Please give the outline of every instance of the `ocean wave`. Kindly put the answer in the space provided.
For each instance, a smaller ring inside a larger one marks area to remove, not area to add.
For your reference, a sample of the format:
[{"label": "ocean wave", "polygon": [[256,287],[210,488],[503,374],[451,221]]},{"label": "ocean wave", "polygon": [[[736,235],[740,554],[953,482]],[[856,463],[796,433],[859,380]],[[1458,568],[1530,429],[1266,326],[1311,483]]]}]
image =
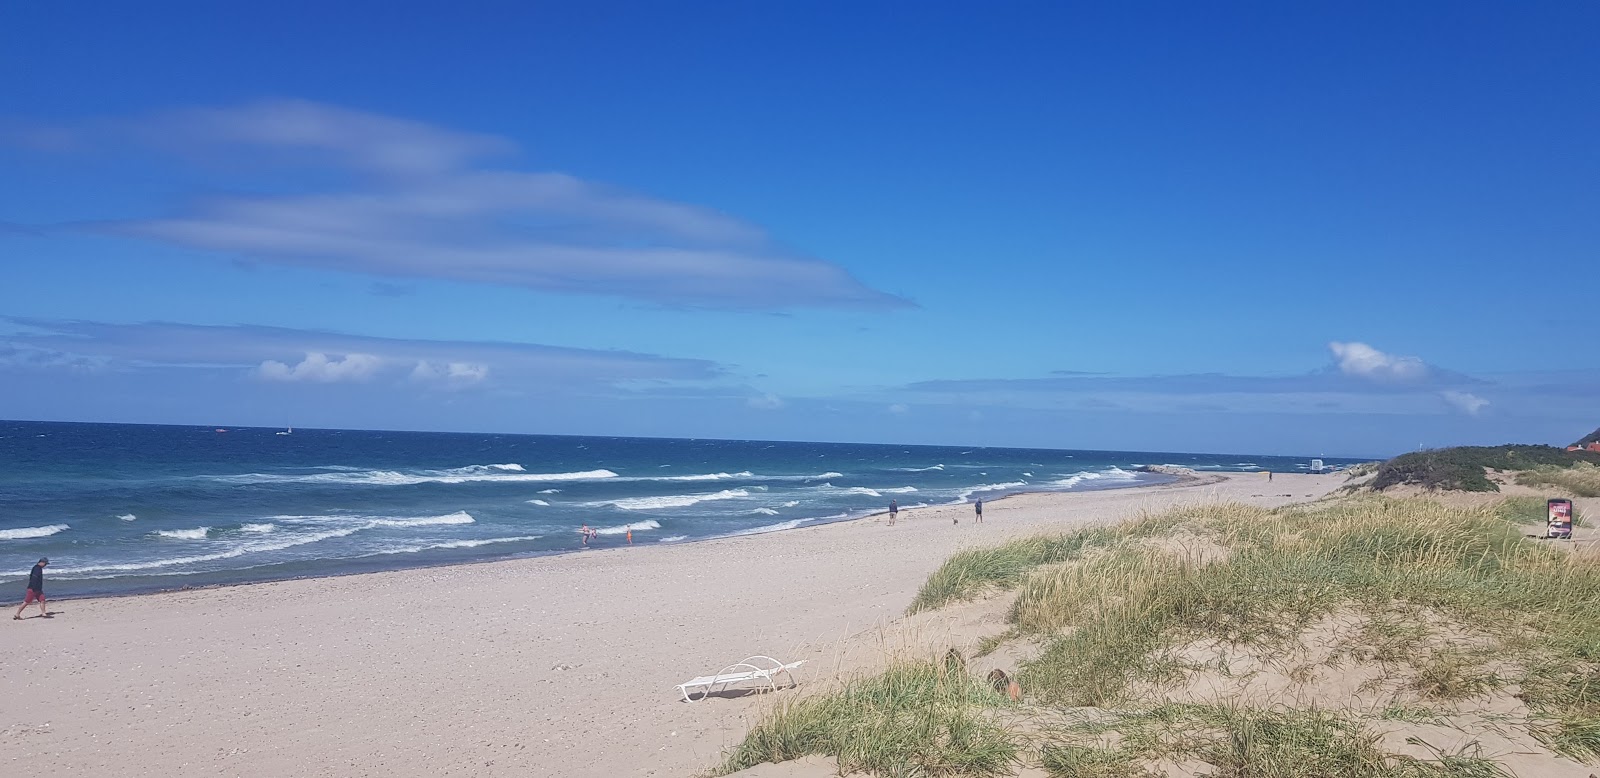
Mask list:
[{"label": "ocean wave", "polygon": [[296,536],[279,541],[246,543],[227,550],[209,554],[178,557],[130,563],[93,565],[55,570],[57,577],[67,577],[89,573],[112,572],[133,572],[231,559],[254,553],[265,553],[350,535],[360,531],[362,527],[351,527]]},{"label": "ocean wave", "polygon": [[1083,471],[1051,482],[1051,486],[1072,488],[1086,481],[1110,479],[1117,481],[1128,481],[1137,479],[1137,474],[1114,466],[1100,471]]},{"label": "ocean wave", "polygon": [[481,482],[503,482],[507,483],[596,480],[618,478],[617,473],[604,469],[558,473],[539,473],[511,472],[499,469],[507,466],[495,465],[476,465],[463,468],[406,472],[387,470],[368,470],[294,474],[256,473],[220,476],[194,476],[193,478],[220,483],[243,484],[302,483],[359,486],[401,486],[431,483],[450,484]]},{"label": "ocean wave", "polygon": [[946,468],[942,463],[931,466],[919,468],[891,468],[894,470],[902,472],[915,472],[938,471],[942,471]]},{"label": "ocean wave", "polygon": [[770,508],[762,507],[744,513],[743,515],[778,515],[778,511]]},{"label": "ocean wave", "polygon": [[365,556],[385,555],[407,553],[418,553],[429,550],[444,549],[475,548],[494,544],[514,542],[525,542],[539,540],[542,536],[524,536],[448,541],[429,544],[400,547],[380,550]]},{"label": "ocean wave", "polygon": [[841,494],[852,495],[861,495],[875,497],[882,497],[881,493],[872,489],[864,487],[850,487],[841,490]]},{"label": "ocean wave", "polygon": [[241,525],[240,530],[244,532],[248,532],[260,534],[264,534],[272,532],[277,529],[277,525],[270,523],[249,523]]},{"label": "ocean wave", "polygon": [[743,471],[736,473],[720,472],[716,473],[674,476],[665,476],[630,478],[622,479],[629,480],[683,482],[710,481],[737,479],[752,479],[758,477],[749,471]]},{"label": "ocean wave", "polygon": [[115,517],[123,521],[135,521],[138,517],[132,513],[128,513]]},{"label": "ocean wave", "polygon": [[167,530],[159,530],[152,533],[156,536],[173,539],[190,540],[196,540],[205,539],[208,535],[210,531],[210,527],[203,526],[191,529]]},{"label": "ocean wave", "polygon": [[679,542],[687,539],[687,535],[675,535],[667,537],[661,538],[656,542],[665,543]]},{"label": "ocean wave", "polygon": [[895,494],[902,494],[915,493],[919,491],[916,487],[906,486],[905,487],[891,488],[880,490],[884,493]]},{"label": "ocean wave", "polygon": [[0,540],[36,539],[50,536],[70,529],[69,525],[63,524],[56,524],[44,526],[0,530]]},{"label": "ocean wave", "polygon": [[986,484],[972,487],[961,492],[958,497],[958,501],[963,502],[969,499],[975,494],[980,492],[999,491],[1025,486],[1028,482],[1020,481],[992,484]]},{"label": "ocean wave", "polygon": [[623,525],[595,529],[596,535],[620,535],[625,534],[630,531],[643,531],[656,529],[660,529],[660,524],[653,520],[644,520],[646,521],[635,522]]},{"label": "ocean wave", "polygon": [[553,494],[560,493],[562,490],[554,488],[550,488],[538,491],[539,494]]},{"label": "ocean wave", "polygon": [[797,507],[801,502],[797,500],[790,500],[780,505],[779,507],[786,508]]},{"label": "ocean wave", "polygon": [[473,516],[464,511],[458,511],[450,514],[412,518],[377,518],[366,521],[369,527],[404,527],[471,524],[476,522]]},{"label": "ocean wave", "polygon": [[[344,522],[348,525],[310,532],[288,533],[274,531],[270,534],[273,539],[250,540],[216,553],[175,557],[139,562],[94,565],[56,570],[57,576],[70,576],[94,573],[130,573],[214,562],[259,553],[268,553],[337,538],[347,537],[366,530],[387,527],[407,527],[468,524],[474,522],[474,518],[462,510],[451,514],[410,518],[345,517],[335,516],[278,516],[273,518],[284,523],[315,527],[330,522]],[[199,539],[190,535],[167,535],[189,539]],[[168,532],[191,533],[197,530],[178,530]]]},{"label": "ocean wave", "polygon": [[737,537],[779,531],[796,528],[814,519],[794,519],[792,520],[730,532],[720,537]]},{"label": "ocean wave", "polygon": [[659,496],[655,497],[625,498],[589,503],[585,505],[594,506],[610,505],[625,510],[653,510],[688,507],[702,502],[744,498],[749,496],[749,492],[743,489],[732,489],[714,493]]},{"label": "ocean wave", "polygon": [[538,506],[547,507],[551,504],[549,502],[541,499],[531,499],[526,501],[527,504],[530,504]]}]

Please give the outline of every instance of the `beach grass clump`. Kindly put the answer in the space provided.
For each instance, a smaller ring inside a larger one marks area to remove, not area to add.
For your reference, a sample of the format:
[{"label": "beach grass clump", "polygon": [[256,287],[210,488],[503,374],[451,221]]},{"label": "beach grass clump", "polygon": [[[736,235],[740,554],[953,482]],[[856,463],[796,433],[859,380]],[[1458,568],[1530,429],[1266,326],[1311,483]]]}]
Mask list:
[{"label": "beach grass clump", "polygon": [[1039,536],[1017,540],[995,547],[959,552],[940,567],[921,588],[908,609],[908,614],[939,607],[952,602],[969,599],[987,590],[1013,588],[1029,572],[1041,566],[1079,558],[1089,549],[1106,544],[1112,537],[1107,528],[1088,528],[1063,535]]},{"label": "beach grass clump", "polygon": [[1011,702],[966,672],[959,664],[918,661],[898,663],[879,675],[849,681],[836,691],[794,701],[776,708],[727,755],[718,773],[724,775],[767,762],[781,762],[816,754],[835,758],[842,772],[862,772],[885,777],[990,776],[1009,775],[1018,761],[1021,743],[993,714]]},{"label": "beach grass clump", "polygon": [[1570,467],[1544,466],[1518,473],[1516,477],[1517,483],[1532,486],[1548,486],[1581,497],[1600,497],[1600,465],[1584,462],[1580,462]]},{"label": "beach grass clump", "polygon": [[[1316,709],[1259,709],[1236,705],[1198,705],[1169,703],[1089,724],[1056,736],[1088,738],[1088,743],[1066,741],[1047,744],[1041,750],[1041,765],[1054,778],[1154,775],[1147,766],[1157,760],[1207,763],[1207,774],[1219,778],[1465,778],[1508,778],[1510,774],[1470,746],[1454,753],[1432,749],[1432,759],[1393,754],[1382,748],[1379,736],[1360,721],[1335,712]],[[1116,747],[1107,746],[1103,738],[1108,731],[1118,734]]]}]

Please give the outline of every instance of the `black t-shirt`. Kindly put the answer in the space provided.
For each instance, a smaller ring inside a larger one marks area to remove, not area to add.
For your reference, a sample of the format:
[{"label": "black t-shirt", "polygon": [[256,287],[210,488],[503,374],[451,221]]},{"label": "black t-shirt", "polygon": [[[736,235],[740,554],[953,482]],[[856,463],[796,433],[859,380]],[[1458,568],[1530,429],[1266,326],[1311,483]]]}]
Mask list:
[{"label": "black t-shirt", "polygon": [[43,566],[36,564],[31,570],[29,578],[28,588],[39,593],[43,594],[43,574],[44,570]]}]

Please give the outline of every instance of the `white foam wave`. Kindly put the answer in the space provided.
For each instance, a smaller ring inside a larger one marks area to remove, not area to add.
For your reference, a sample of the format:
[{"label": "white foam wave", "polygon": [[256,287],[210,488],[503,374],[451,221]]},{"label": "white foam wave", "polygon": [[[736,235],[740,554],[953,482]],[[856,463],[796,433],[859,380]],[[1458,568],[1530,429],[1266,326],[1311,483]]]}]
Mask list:
[{"label": "white foam wave", "polygon": [[674,476],[645,477],[636,480],[689,482],[702,481],[712,481],[736,479],[750,479],[758,477],[749,471],[742,471],[737,473],[720,472],[716,473]]},{"label": "white foam wave", "polygon": [[745,515],[778,515],[779,511],[763,507],[746,512]]},{"label": "white foam wave", "polygon": [[1072,488],[1086,481],[1103,480],[1124,481],[1137,480],[1137,474],[1114,466],[1101,471],[1087,471],[1076,473],[1061,479],[1051,482],[1052,486]]},{"label": "white foam wave", "polygon": [[656,510],[691,506],[702,502],[744,498],[749,496],[749,492],[743,489],[732,489],[714,493],[660,496],[656,497],[628,498],[590,503],[591,506],[609,505],[626,510]]},{"label": "white foam wave", "polygon": [[797,500],[791,500],[786,502],[779,506],[785,508],[797,507],[801,502]]},{"label": "white foam wave", "polygon": [[284,540],[242,544],[231,549],[216,553],[130,563],[97,565],[57,570],[57,576],[69,576],[87,573],[108,572],[130,572],[224,560],[249,554],[277,551],[339,537],[345,537],[360,531],[362,527],[351,527],[318,533],[295,536]]},{"label": "white foam wave", "polygon": [[551,488],[549,489],[544,489],[537,492],[540,494],[553,494],[560,493],[561,489]]},{"label": "white foam wave", "polygon": [[410,518],[383,518],[369,519],[366,525],[372,527],[404,527],[469,524],[476,522],[474,517],[464,511],[459,511],[445,515]]},{"label": "white foam wave", "polygon": [[636,532],[656,529],[660,529],[660,524],[653,520],[645,520],[647,521],[636,522],[623,525],[595,529],[596,534],[601,535],[621,535],[626,533],[631,530]]},{"label": "white foam wave", "polygon": [[509,472],[498,468],[503,466],[475,466],[449,470],[427,470],[407,473],[389,470],[372,470],[293,474],[256,473],[226,476],[196,476],[202,479],[216,482],[240,484],[285,483],[307,483],[370,486],[402,486],[429,483],[456,484],[474,482],[516,482],[582,481],[618,478],[616,473],[606,469],[559,473],[541,473]]},{"label": "white foam wave", "polygon": [[277,525],[270,523],[247,523],[240,527],[240,531],[261,534],[271,533],[277,529]]},{"label": "white foam wave", "polygon": [[69,525],[63,524],[0,530],[0,540],[34,539],[50,536],[69,529]]},{"label": "white foam wave", "polygon": [[724,537],[744,536],[779,531],[796,528],[812,519],[795,519],[778,523],[740,530],[729,533]]},{"label": "white foam wave", "polygon": [[438,543],[392,548],[375,552],[371,555],[384,555],[406,553],[417,553],[430,550],[441,549],[475,548],[488,545],[513,542],[523,542],[537,540],[543,536],[515,536],[511,537],[447,541]]},{"label": "white foam wave", "polygon": [[918,492],[917,488],[909,486],[904,487],[892,488],[880,490],[885,493],[898,494],[905,494]]},{"label": "white foam wave", "polygon": [[864,487],[850,487],[842,490],[842,494],[851,494],[875,497],[882,497],[881,493],[872,489]]},{"label": "white foam wave", "polygon": [[526,501],[527,504],[530,504],[538,506],[547,507],[551,504],[549,502],[541,499],[531,499]]},{"label": "white foam wave", "polygon": [[210,527],[203,526],[191,529],[169,530],[159,530],[152,533],[157,536],[174,539],[193,540],[205,539],[210,531]]},{"label": "white foam wave", "polygon": [[130,513],[117,516],[117,518],[123,521],[135,521],[138,517],[135,515]]},{"label": "white foam wave", "polygon": [[895,470],[903,472],[915,472],[938,471],[942,471],[946,468],[942,463],[931,466],[919,468],[894,468]]},{"label": "white foam wave", "polygon": [[981,485],[964,490],[959,494],[958,501],[965,501],[969,499],[974,495],[981,492],[1000,491],[1025,486],[1028,482],[1020,481],[992,484]]},{"label": "white foam wave", "polygon": [[658,542],[663,543],[679,542],[687,539],[687,535],[676,535],[659,539]]}]

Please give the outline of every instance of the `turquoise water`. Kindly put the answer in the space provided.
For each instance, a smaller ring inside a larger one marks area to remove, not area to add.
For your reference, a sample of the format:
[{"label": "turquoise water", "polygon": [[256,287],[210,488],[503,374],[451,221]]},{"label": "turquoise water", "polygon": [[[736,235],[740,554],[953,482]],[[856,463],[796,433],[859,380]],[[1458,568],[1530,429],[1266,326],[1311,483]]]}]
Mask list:
[{"label": "turquoise water", "polygon": [[0,422],[0,585],[19,583],[39,556],[50,556],[51,595],[122,593],[186,586],[266,580],[576,551],[581,524],[597,528],[596,550],[623,544],[631,527],[634,544],[669,543],[778,530],[857,517],[884,510],[893,498],[903,508],[994,498],[1023,491],[1072,491],[1136,486],[1163,478],[1133,470],[1141,464],[1174,464],[1212,470],[1302,470],[1309,459],[1253,456],[821,443],[315,430],[227,429],[173,426]]}]

